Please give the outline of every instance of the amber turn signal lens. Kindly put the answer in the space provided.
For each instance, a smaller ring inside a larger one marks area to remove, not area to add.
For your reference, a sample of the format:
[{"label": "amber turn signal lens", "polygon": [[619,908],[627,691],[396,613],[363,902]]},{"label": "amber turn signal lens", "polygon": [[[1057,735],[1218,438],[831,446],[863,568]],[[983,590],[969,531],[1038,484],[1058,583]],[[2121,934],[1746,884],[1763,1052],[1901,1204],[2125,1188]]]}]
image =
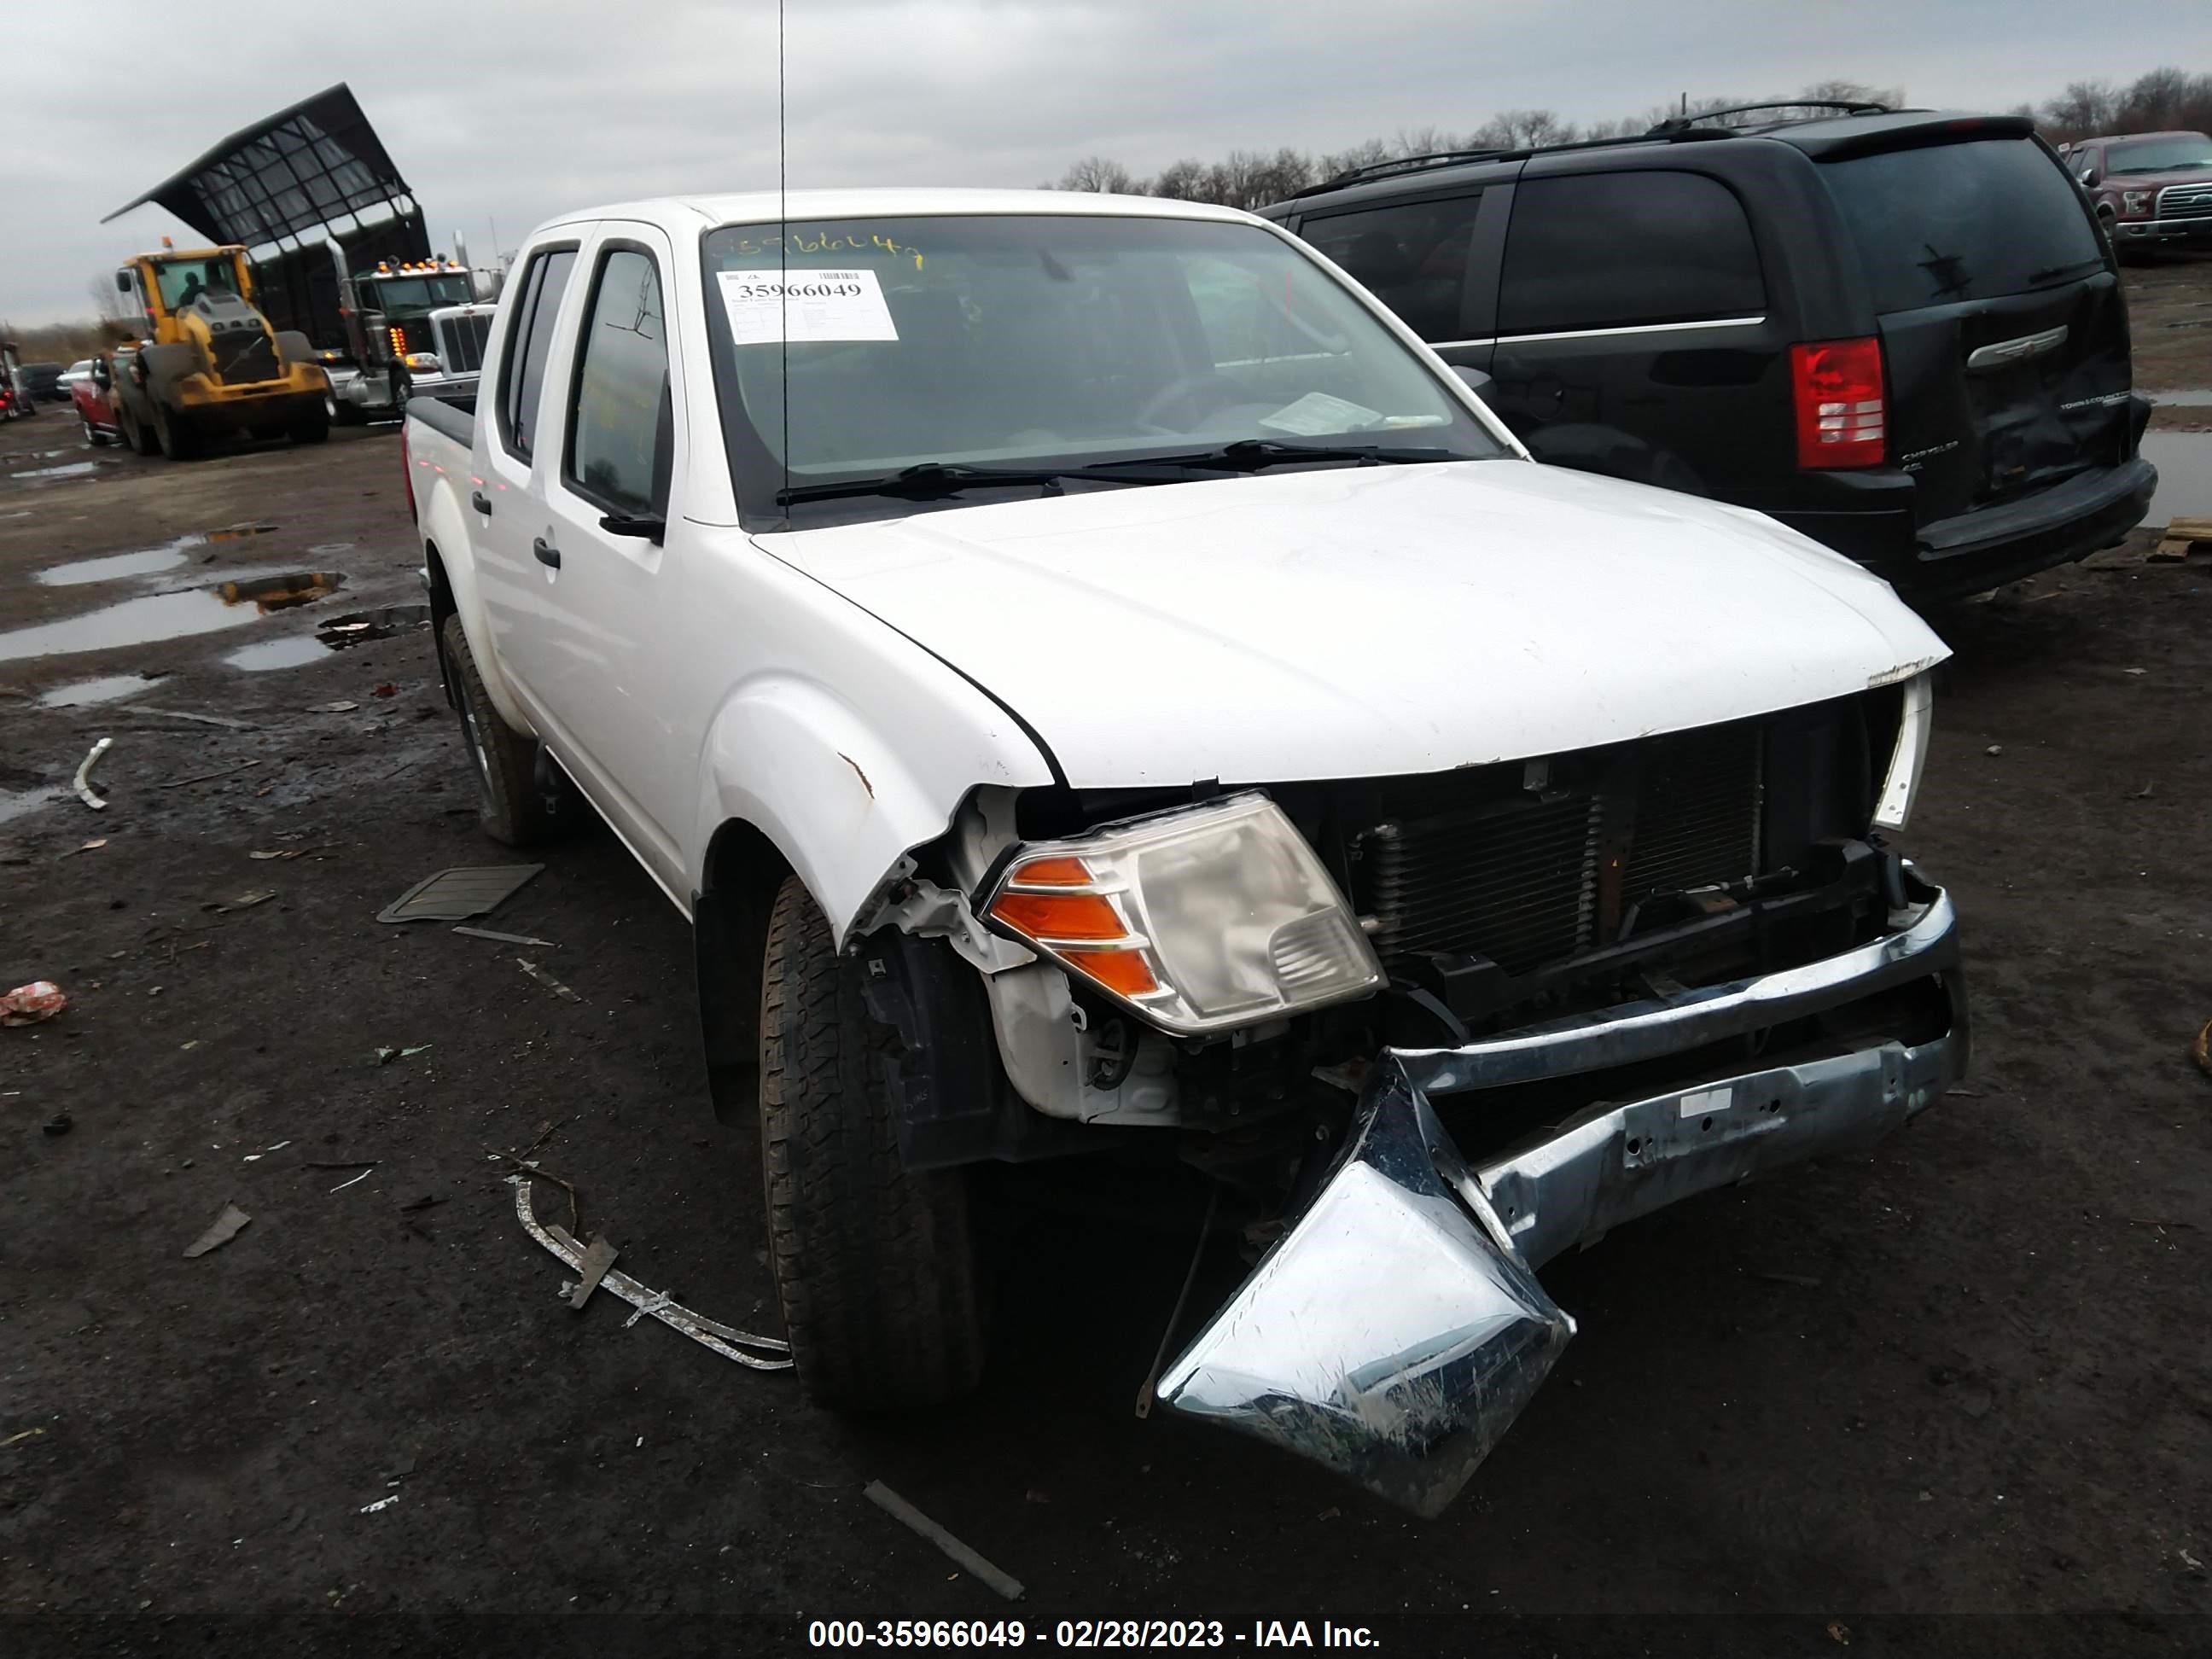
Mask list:
[{"label": "amber turn signal lens", "polygon": [[1001,893],[990,907],[991,915],[1018,933],[1031,939],[1115,941],[1128,938],[1128,930],[1109,900],[1099,895],[1073,893],[1035,893],[1009,890]]},{"label": "amber turn signal lens", "polygon": [[1080,858],[1052,856],[1032,860],[1018,866],[1012,873],[1011,881],[1022,886],[1079,887],[1089,884],[1093,879],[1092,872]]},{"label": "amber turn signal lens", "polygon": [[1067,965],[1088,975],[1109,989],[1127,998],[1139,998],[1158,991],[1158,983],[1141,951],[1070,950],[1059,953],[1061,960]]}]

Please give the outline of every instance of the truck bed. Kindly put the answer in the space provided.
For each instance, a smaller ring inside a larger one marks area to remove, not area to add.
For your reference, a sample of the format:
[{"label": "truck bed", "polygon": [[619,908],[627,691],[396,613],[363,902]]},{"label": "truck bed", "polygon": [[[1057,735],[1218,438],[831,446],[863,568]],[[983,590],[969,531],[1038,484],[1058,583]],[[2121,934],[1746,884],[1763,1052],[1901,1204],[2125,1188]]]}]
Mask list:
[{"label": "truck bed", "polygon": [[410,397],[406,402],[406,418],[418,421],[461,446],[465,452],[472,447],[475,396],[474,392],[457,393],[449,398],[425,396]]}]

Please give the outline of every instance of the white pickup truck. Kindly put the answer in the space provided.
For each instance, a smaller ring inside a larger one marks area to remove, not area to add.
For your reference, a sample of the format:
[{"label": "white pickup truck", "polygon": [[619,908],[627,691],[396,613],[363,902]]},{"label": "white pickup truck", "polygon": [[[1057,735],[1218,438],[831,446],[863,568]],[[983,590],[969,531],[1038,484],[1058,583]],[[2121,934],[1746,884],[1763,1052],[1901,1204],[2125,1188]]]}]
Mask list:
[{"label": "white pickup truck", "polygon": [[770,1254],[800,1382],[813,1400],[860,1409],[941,1402],[977,1380],[989,1288],[977,1165],[1093,1155],[1160,1182],[1177,1159],[1212,1178],[1235,1237],[1272,1241],[1232,1297],[1172,1351],[1157,1398],[1311,1457],[1424,1514],[1449,1503],[1545,1375],[1574,1326],[1534,1277],[1547,1258],[1674,1200],[1879,1137],[1934,1103],[1966,1064],[1968,1035],[1952,902],[1881,839],[1906,818],[1929,738],[1929,672],[1947,649],[1878,579],[1753,513],[1534,464],[1465,382],[1336,266],[1269,223],[1207,205],[1073,194],[872,191],[647,201],[574,214],[534,233],[499,304],[475,408],[410,400],[404,444],[443,678],[481,780],[485,829],[519,845],[588,801],[691,922],[712,1103],[726,1122],[761,1125]]}]

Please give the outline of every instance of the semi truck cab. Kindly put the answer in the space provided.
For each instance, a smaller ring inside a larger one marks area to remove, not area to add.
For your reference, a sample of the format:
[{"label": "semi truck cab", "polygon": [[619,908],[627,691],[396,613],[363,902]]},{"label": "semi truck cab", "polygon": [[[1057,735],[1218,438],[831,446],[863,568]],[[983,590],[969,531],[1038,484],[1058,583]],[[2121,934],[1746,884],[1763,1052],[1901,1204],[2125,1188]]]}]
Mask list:
[{"label": "semi truck cab", "polygon": [[319,353],[331,380],[331,416],[339,424],[356,424],[376,414],[395,412],[404,404],[415,379],[442,373],[431,316],[436,310],[474,302],[473,283],[467,268],[450,259],[434,258],[417,261],[379,261],[376,266],[341,277],[339,305],[347,343],[344,350]]}]

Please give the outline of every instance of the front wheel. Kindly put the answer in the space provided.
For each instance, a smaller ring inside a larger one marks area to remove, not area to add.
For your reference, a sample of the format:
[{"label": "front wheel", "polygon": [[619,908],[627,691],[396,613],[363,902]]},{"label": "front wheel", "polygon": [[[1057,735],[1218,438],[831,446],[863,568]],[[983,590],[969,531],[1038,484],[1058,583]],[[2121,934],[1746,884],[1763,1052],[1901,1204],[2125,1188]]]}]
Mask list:
[{"label": "front wheel", "polygon": [[179,461],[191,459],[199,451],[198,435],[187,417],[172,413],[167,405],[156,401],[154,413],[155,428],[161,449],[172,459]]},{"label": "front wheel", "polygon": [[329,437],[331,422],[325,407],[315,407],[296,417],[287,428],[291,441],[296,444],[314,444],[325,442]]},{"label": "front wheel", "polygon": [[837,954],[830,925],[796,877],[785,879],[771,911],[762,969],[760,1106],[770,1254],[781,1310],[801,1389],[816,1403],[857,1410],[908,1409],[940,1404],[973,1390],[985,1354],[982,1300],[966,1170],[908,1170],[901,1162],[892,1078],[906,1053],[897,1030],[870,1016],[860,964]]},{"label": "front wheel", "polygon": [[84,442],[89,447],[100,447],[105,441],[88,418],[81,415],[80,421],[82,433]]}]

